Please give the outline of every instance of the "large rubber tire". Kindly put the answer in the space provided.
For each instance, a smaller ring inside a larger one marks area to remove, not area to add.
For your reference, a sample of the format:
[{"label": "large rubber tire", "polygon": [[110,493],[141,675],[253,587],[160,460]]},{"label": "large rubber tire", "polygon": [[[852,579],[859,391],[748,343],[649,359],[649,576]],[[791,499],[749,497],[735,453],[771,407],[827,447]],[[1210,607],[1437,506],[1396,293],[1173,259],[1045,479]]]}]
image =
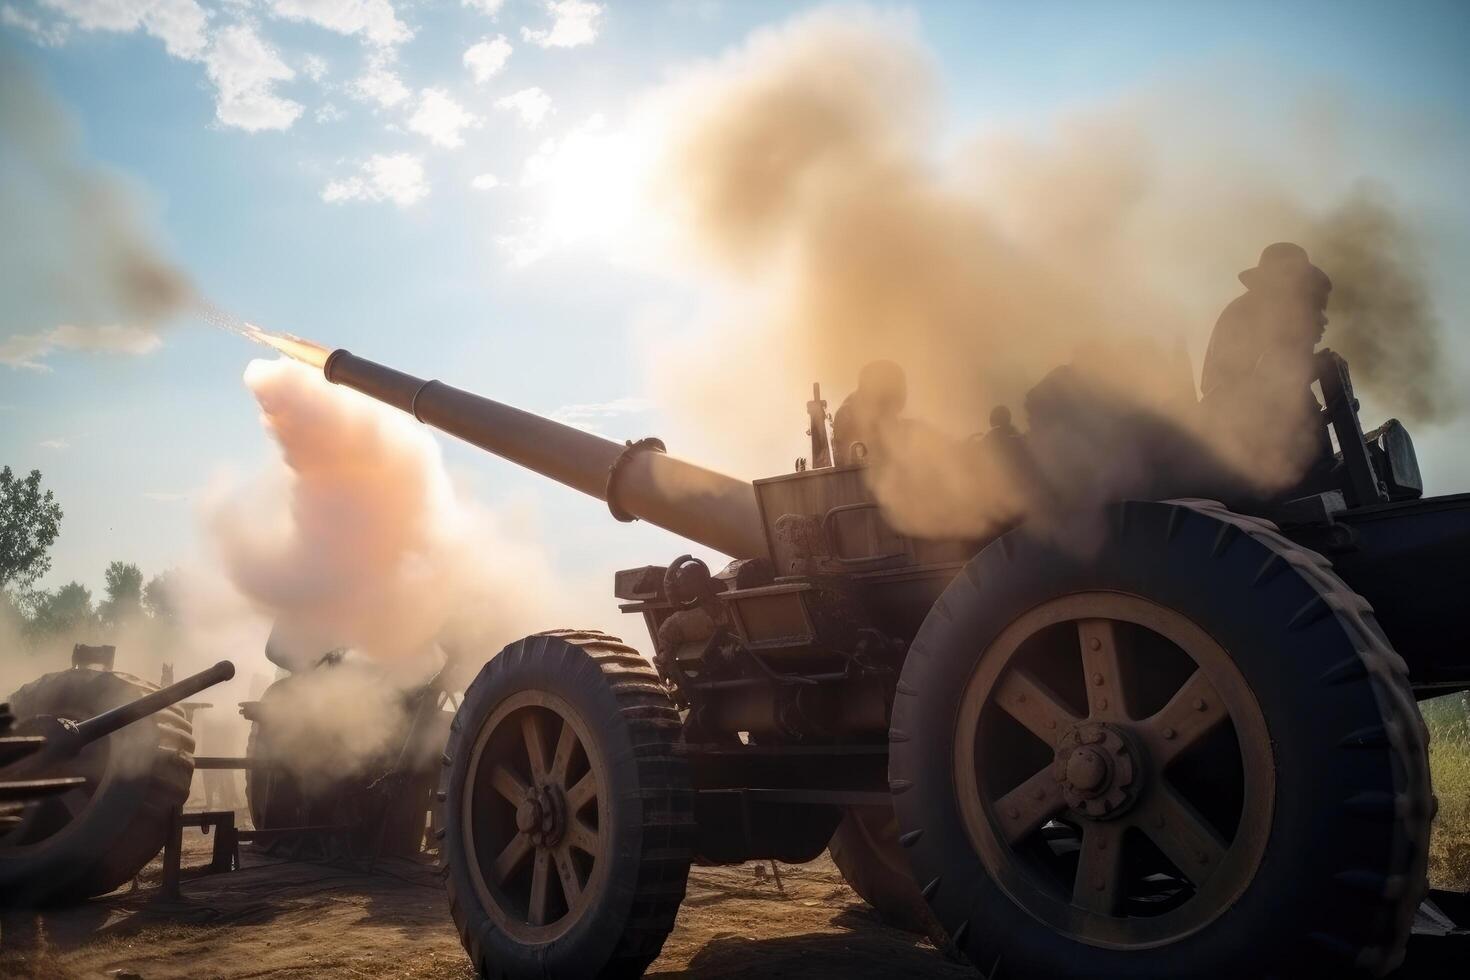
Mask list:
[{"label": "large rubber tire", "polygon": [[[480,975],[487,978],[638,977],[658,956],[684,897],[693,844],[693,799],[685,760],[674,752],[681,725],[675,706],[653,668],[630,646],[599,632],[566,630],[530,636],[509,645],[485,665],[468,689],[453,722],[438,795],[443,807],[436,823],[444,832],[440,851],[452,916],[464,946]],[[605,763],[598,779],[609,805],[598,812],[611,828],[599,861],[608,862],[597,892],[588,879],[589,901],[561,934],[546,942],[519,941],[499,925],[478,890],[472,862],[466,800],[482,787],[471,786],[470,767],[477,742],[504,706],[524,697],[555,697],[579,716]]]},{"label": "large rubber tire", "polygon": [[847,809],[828,846],[831,859],[855,893],[876,911],[886,924],[905,931],[929,937],[939,949],[946,949],[949,940],[921,894],[909,868],[907,856],[899,841],[898,821],[890,806],[855,806]]},{"label": "large rubber tire", "polygon": [[[965,955],[992,978],[1045,976],[1066,978],[1291,977],[1385,974],[1400,964],[1417,904],[1425,893],[1427,848],[1432,811],[1425,733],[1409,686],[1405,662],[1391,649],[1368,604],[1334,574],[1327,560],[1286,540],[1270,523],[1236,515],[1211,502],[1126,503],[1112,508],[1099,546],[1070,549],[1015,531],[984,549],[947,588],[923,624],[902,670],[892,724],[891,788],[912,867],[935,913]],[[978,855],[957,801],[955,770],[957,710],[967,683],[1002,629],[1028,611],[1059,596],[1100,590],[1138,596],[1186,616],[1225,650],[1253,693],[1268,730],[1276,785],[1263,858],[1236,903],[1195,933],[1154,947],[1120,950],[1088,943],[1046,926],[996,885]]]},{"label": "large rubber tire", "polygon": [[[184,712],[175,705],[136,722],[107,737],[106,746],[92,750],[106,753],[94,791],[77,814],[53,833],[20,843],[0,837],[0,895],[6,905],[50,905],[72,903],[107,893],[132,879],[162,849],[168,834],[171,812],[187,800],[192,779],[194,739]],[[158,690],[157,686],[126,673],[75,668],[48,674],[19,689],[10,700],[23,733],[26,719],[43,714],[80,721]]]}]

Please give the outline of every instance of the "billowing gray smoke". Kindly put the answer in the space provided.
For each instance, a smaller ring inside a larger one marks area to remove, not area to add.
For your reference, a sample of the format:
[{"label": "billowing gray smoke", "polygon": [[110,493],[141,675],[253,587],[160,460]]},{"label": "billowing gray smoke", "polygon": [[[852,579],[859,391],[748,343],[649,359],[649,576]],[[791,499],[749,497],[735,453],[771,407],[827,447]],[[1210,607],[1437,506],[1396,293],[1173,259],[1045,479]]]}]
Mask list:
[{"label": "billowing gray smoke", "polygon": [[1447,421],[1462,408],[1458,386],[1451,384],[1442,327],[1424,276],[1426,258],[1412,227],[1396,212],[1389,191],[1366,183],[1313,223],[1302,238],[1319,265],[1329,270],[1334,282],[1329,308],[1331,323],[1328,343],[1352,362],[1354,382],[1407,419],[1434,422]]},{"label": "billowing gray smoke", "polygon": [[660,349],[652,372],[681,411],[714,431],[703,440],[714,446],[738,441],[762,454],[733,461],[743,469],[780,459],[770,438],[787,432],[812,379],[845,393],[866,360],[892,358],[908,370],[911,414],[931,421],[889,434],[884,454],[894,465],[871,470],[878,495],[897,525],[925,534],[982,534],[1036,497],[1009,474],[967,466],[962,438],[985,429],[991,407],[1007,403],[1024,426],[1025,393],[1059,365],[1073,365],[1044,410],[1083,392],[1104,414],[1085,406],[1032,446],[1062,508],[1158,489],[1159,477],[1181,465],[1171,439],[1193,447],[1210,473],[1219,469],[1263,492],[1290,485],[1310,459],[1313,441],[1301,435],[1301,402],[1247,404],[1228,419],[1203,421],[1195,410],[1187,347],[1199,354],[1217,313],[1241,288],[1235,277],[1273,240],[1300,240],[1337,281],[1326,343],[1349,356],[1362,391],[1409,419],[1441,420],[1454,410],[1439,371],[1439,325],[1415,259],[1415,231],[1384,193],[1319,194],[1318,187],[1347,186],[1320,173],[1298,185],[1270,153],[1262,164],[1209,129],[1231,123],[1208,99],[1223,91],[1153,94],[1087,113],[1041,133],[1033,126],[987,130],[951,157],[940,157],[932,69],[908,22],[868,14],[821,12],[754,35],[740,50],[677,77],[644,107],[667,137],[655,181],[662,211],[673,216],[687,249],[750,296],[750,307]]},{"label": "billowing gray smoke", "polygon": [[60,349],[144,354],[159,344],[155,329],[189,300],[190,289],[185,276],[161,254],[143,220],[136,194],[115,176],[85,161],[73,122],[8,48],[0,45],[0,215],[4,215],[0,251],[0,365],[45,370],[47,357]]}]

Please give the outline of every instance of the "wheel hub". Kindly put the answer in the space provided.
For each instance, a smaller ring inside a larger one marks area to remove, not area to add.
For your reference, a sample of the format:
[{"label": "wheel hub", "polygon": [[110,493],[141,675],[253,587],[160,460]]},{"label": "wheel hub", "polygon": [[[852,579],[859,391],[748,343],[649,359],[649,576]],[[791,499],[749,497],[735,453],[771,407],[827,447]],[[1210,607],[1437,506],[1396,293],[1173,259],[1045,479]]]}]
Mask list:
[{"label": "wheel hub", "polygon": [[1065,733],[1058,745],[1052,772],[1067,803],[1078,815],[1099,820],[1111,819],[1127,811],[1138,798],[1143,782],[1138,752],[1121,728],[1107,723],[1085,722]]},{"label": "wheel hub", "polygon": [[565,792],[558,784],[547,784],[540,787],[531,787],[516,811],[517,829],[528,836],[537,847],[555,847],[565,834],[567,822]]}]

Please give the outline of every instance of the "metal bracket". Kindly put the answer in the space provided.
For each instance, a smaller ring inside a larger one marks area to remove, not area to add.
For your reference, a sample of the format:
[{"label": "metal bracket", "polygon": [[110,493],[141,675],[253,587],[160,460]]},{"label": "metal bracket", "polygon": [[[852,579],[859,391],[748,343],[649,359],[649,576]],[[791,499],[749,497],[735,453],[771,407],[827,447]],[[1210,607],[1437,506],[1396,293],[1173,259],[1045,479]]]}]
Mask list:
[{"label": "metal bracket", "polygon": [[648,451],[666,453],[666,447],[662,440],[655,437],[646,437],[636,441],[626,441],[623,449],[610,465],[604,494],[610,513],[616,520],[626,523],[636,521],[637,516],[627,511],[617,503],[617,478],[621,470],[635,454]]}]

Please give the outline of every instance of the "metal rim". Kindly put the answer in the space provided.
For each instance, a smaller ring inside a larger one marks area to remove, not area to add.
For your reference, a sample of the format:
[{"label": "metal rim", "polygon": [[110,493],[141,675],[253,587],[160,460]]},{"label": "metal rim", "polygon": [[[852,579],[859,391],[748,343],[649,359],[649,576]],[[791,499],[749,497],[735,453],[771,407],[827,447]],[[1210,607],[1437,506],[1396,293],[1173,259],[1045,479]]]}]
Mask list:
[{"label": "metal rim", "polygon": [[1274,759],[1265,719],[1243,675],[1224,648],[1184,615],[1135,595],[1089,591],[1046,601],[1009,625],[983,653],[963,693],[957,722],[954,777],[963,823],[989,875],[1018,906],[1053,930],[1096,947],[1135,949],[1165,945],[1199,931],[1232,906],[1253,879],[1266,849],[1274,802]]},{"label": "metal rim", "polygon": [[523,691],[501,702],[479,730],[469,760],[461,808],[462,842],[473,887],[490,920],[507,934],[523,943],[546,943],[568,932],[596,902],[606,880],[611,826],[604,755],[581,716],[565,699],[543,691]]}]

